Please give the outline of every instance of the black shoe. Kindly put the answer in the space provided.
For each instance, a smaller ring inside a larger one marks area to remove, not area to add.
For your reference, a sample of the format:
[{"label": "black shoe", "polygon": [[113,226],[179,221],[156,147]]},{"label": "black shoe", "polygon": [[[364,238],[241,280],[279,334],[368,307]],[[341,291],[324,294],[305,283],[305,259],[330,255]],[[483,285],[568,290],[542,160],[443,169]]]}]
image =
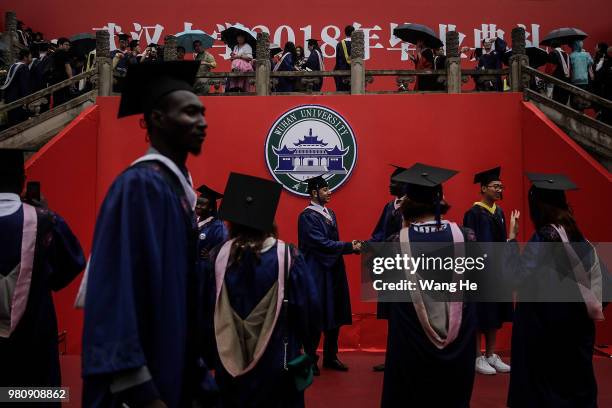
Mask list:
[{"label": "black shoe", "polygon": [[320,376],[320,370],[317,364],[315,364],[317,363],[313,364],[313,375],[316,376]]},{"label": "black shoe", "polygon": [[323,363],[323,367],[325,368],[334,370],[339,371],[348,371],[348,367],[339,360],[339,359],[336,358],[332,360],[324,360]]},{"label": "black shoe", "polygon": [[384,363],[382,364],[378,364],[380,365],[373,366],[373,371],[376,372],[384,372],[385,368],[385,364]]}]

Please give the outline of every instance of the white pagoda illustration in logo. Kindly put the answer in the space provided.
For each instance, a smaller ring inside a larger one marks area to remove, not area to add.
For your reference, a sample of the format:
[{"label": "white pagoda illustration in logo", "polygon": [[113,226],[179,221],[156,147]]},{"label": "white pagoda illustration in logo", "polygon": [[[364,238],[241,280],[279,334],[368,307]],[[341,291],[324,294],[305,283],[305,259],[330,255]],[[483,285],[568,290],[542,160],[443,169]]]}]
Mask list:
[{"label": "white pagoda illustration in logo", "polygon": [[305,135],[303,139],[294,144],[295,148],[289,148],[285,144],[281,149],[273,148],[274,152],[278,157],[278,165],[274,172],[281,173],[319,173],[346,174],[347,172],[344,166],[343,159],[349,150],[348,147],[342,150],[336,145],[332,147],[322,140],[313,135],[312,127],[309,131],[309,135]]}]

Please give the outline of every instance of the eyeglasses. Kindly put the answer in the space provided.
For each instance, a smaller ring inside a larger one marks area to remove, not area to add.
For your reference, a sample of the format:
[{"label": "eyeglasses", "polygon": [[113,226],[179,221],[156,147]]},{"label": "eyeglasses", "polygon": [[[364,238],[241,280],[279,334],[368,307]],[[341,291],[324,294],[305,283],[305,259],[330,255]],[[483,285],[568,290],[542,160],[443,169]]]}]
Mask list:
[{"label": "eyeglasses", "polygon": [[500,184],[497,184],[493,185],[487,186],[487,188],[491,188],[497,191],[503,191],[505,188],[505,186]]}]

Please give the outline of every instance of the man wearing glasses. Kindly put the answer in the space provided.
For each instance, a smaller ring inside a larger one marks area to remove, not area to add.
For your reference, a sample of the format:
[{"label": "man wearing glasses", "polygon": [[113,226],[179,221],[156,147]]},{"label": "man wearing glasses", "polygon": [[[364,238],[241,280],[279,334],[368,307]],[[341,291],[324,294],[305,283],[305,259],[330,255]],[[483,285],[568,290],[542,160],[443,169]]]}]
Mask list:
[{"label": "man wearing glasses", "polygon": [[[477,202],[465,213],[463,224],[474,231],[478,242],[507,242],[507,233],[504,214],[501,208],[495,203],[503,198],[503,191],[504,187],[500,179],[501,167],[497,167],[474,175],[474,183],[480,183],[481,200]],[[512,303],[500,303],[482,302],[477,304],[478,325],[476,371],[481,374],[491,375],[510,372],[510,366],[504,363],[499,356],[495,354],[496,334],[504,322],[512,321]],[[481,355],[481,333],[485,338],[485,355]]]}]

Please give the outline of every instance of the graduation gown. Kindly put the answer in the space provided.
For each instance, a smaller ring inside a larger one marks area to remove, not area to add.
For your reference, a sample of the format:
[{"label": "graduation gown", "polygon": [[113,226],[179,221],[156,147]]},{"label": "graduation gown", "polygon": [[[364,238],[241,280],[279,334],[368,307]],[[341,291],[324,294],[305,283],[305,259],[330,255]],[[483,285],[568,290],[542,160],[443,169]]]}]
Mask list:
[{"label": "graduation gown", "polygon": [[[304,69],[311,71],[321,71],[325,68],[322,65],[323,58],[319,50],[314,49],[310,54],[303,66]],[[318,84],[313,87],[313,90],[317,92],[321,90],[323,82],[323,77],[319,77],[320,81]]]},{"label": "graduation gown", "polygon": [[[226,368],[219,355],[218,342],[215,331],[215,306],[217,286],[215,282],[215,266],[218,256],[219,246],[214,251],[207,273],[206,298],[206,310],[203,314],[207,331],[206,342],[209,353],[209,365],[216,368],[215,378],[220,390],[219,408],[251,408],[304,407],[304,392],[297,392],[293,383],[284,371],[284,338],[285,332],[288,340],[287,361],[290,361],[301,354],[300,348],[319,331],[320,309],[315,282],[301,254],[294,247],[292,252],[287,289],[289,293],[289,306],[288,325],[279,315],[264,352],[251,369],[239,375],[233,376]],[[273,288],[279,277],[278,241],[271,248],[257,255],[252,252],[244,253],[239,263],[230,262],[222,281],[225,288],[233,312],[241,319],[247,318],[271,289],[276,291],[278,287]]]},{"label": "graduation gown", "polygon": [[[295,67],[291,53],[285,53],[280,60],[274,68],[274,71],[280,71],[278,72],[289,71],[295,71]],[[293,92],[295,85],[295,80],[292,78],[278,78],[278,83],[276,86],[276,92]]]},{"label": "graduation gown", "polygon": [[[8,77],[11,78],[10,84],[3,84],[4,99],[7,104],[22,98],[30,94],[31,90],[31,85],[30,70],[27,64],[21,63],[14,63],[9,69]],[[8,111],[8,125],[9,127],[17,124],[25,120],[29,115],[27,110],[22,107],[19,107]]]},{"label": "graduation gown", "polygon": [[[194,349],[197,338],[197,313],[202,303],[198,301],[197,252],[197,228],[192,208],[176,176],[158,161],[145,161],[132,166],[122,173],[111,186],[102,205],[97,221],[89,266],[83,337],[83,407],[121,407],[122,399],[141,400],[159,397],[171,408],[190,406],[196,378],[194,371],[198,356]],[[150,380],[123,392],[110,393],[111,384],[118,381],[118,374],[140,369],[145,366],[150,374]]]},{"label": "graduation gown", "polygon": [[[28,207],[36,220],[35,245],[26,251],[26,259],[22,257],[22,246],[25,204],[15,213],[0,217],[0,279],[6,279],[8,274],[19,264],[23,266],[27,258],[33,257],[29,290],[18,297],[16,287],[12,299],[11,317],[19,307],[19,303],[23,301],[25,308],[12,333],[7,337],[0,336],[0,386],[24,386],[59,387],[61,382],[58,347],[58,330],[52,293],[65,287],[85,268],[85,260],[80,244],[64,220],[58,215],[47,209]],[[18,275],[26,273],[22,267]]]},{"label": "graduation gown", "polygon": [[[402,227],[403,219],[399,208],[395,208],[396,198],[385,205],[377,223],[371,235],[369,242],[385,242],[387,238],[399,232]],[[377,305],[377,319],[386,319],[388,316],[388,308],[386,303],[380,302]]]},{"label": "graduation gown", "polygon": [[[388,303],[389,309],[388,323],[389,327],[381,407],[385,408],[424,407],[469,408],[475,372],[475,341],[476,319],[474,307],[469,303],[463,303],[461,323],[457,336],[450,344],[441,349],[437,348],[427,336],[419,320],[413,303],[405,302],[397,303]],[[424,232],[411,226],[408,231],[411,242],[453,242],[453,237],[449,227],[439,231]],[[474,240],[473,233],[468,230],[462,230],[465,242]],[[390,242],[399,242],[399,233],[389,238]],[[421,225],[435,227],[435,222]],[[453,256],[451,246],[447,256]]]},{"label": "graduation gown", "polygon": [[[595,323],[588,315],[585,303],[538,303],[520,302],[521,294],[520,288],[517,294],[518,302],[515,311],[512,335],[512,354],[508,406],[514,408],[597,408],[597,385],[592,363],[593,349],[595,342]],[[554,257],[554,264],[543,264],[544,255],[538,243],[561,242],[559,235],[551,226],[546,226],[535,232],[521,255],[516,242],[508,248],[504,263],[510,276],[522,276],[521,280],[532,280],[529,276],[537,272],[541,280],[541,274],[548,274],[550,279],[559,280],[559,270],[568,269],[567,259],[562,256]],[[592,259],[592,254],[586,253],[586,245],[576,245],[575,250],[588,271]],[[551,256],[545,257],[550,262]],[[548,285],[540,290],[545,291]]]},{"label": "graduation gown", "polygon": [[[336,62],[334,70],[350,70],[351,41],[350,39],[342,39],[336,46]],[[350,81],[348,84],[343,82],[343,80],[348,77],[333,77],[336,84],[336,91],[350,91]],[[344,48],[343,43],[346,47],[346,53],[344,52]]]},{"label": "graduation gown", "polygon": [[198,244],[198,253],[201,260],[206,260],[211,250],[218,245],[227,240],[228,236],[228,232],[223,221],[217,218],[213,218],[210,222],[203,223],[198,225],[199,229]]},{"label": "graduation gown", "polygon": [[[503,57],[506,51],[507,45],[503,39],[497,38],[495,41],[495,49],[488,53],[481,55],[478,60],[477,68],[488,70],[501,69],[503,66]],[[503,85],[502,81],[499,77],[482,85],[482,90],[491,90],[500,92],[503,91]]]},{"label": "graduation gown", "polygon": [[350,325],[352,321],[350,295],[343,255],[352,253],[352,243],[340,241],[336,217],[333,211],[329,209],[331,220],[329,220],[321,214],[307,207],[300,215],[298,221],[298,233],[299,247],[304,256],[308,269],[313,276],[317,286],[322,309],[322,327],[324,331],[338,328],[343,325]]},{"label": "graduation gown", "polygon": [[[478,242],[506,242],[507,233],[504,214],[502,208],[496,205],[495,215],[480,205],[473,205],[464,215],[463,225],[468,228],[474,231]],[[480,302],[476,304],[478,320],[478,327],[481,330],[500,329],[503,323],[512,321],[512,304],[507,302],[503,303]],[[501,264],[495,266],[500,268]],[[493,276],[501,276],[497,274]]]}]

